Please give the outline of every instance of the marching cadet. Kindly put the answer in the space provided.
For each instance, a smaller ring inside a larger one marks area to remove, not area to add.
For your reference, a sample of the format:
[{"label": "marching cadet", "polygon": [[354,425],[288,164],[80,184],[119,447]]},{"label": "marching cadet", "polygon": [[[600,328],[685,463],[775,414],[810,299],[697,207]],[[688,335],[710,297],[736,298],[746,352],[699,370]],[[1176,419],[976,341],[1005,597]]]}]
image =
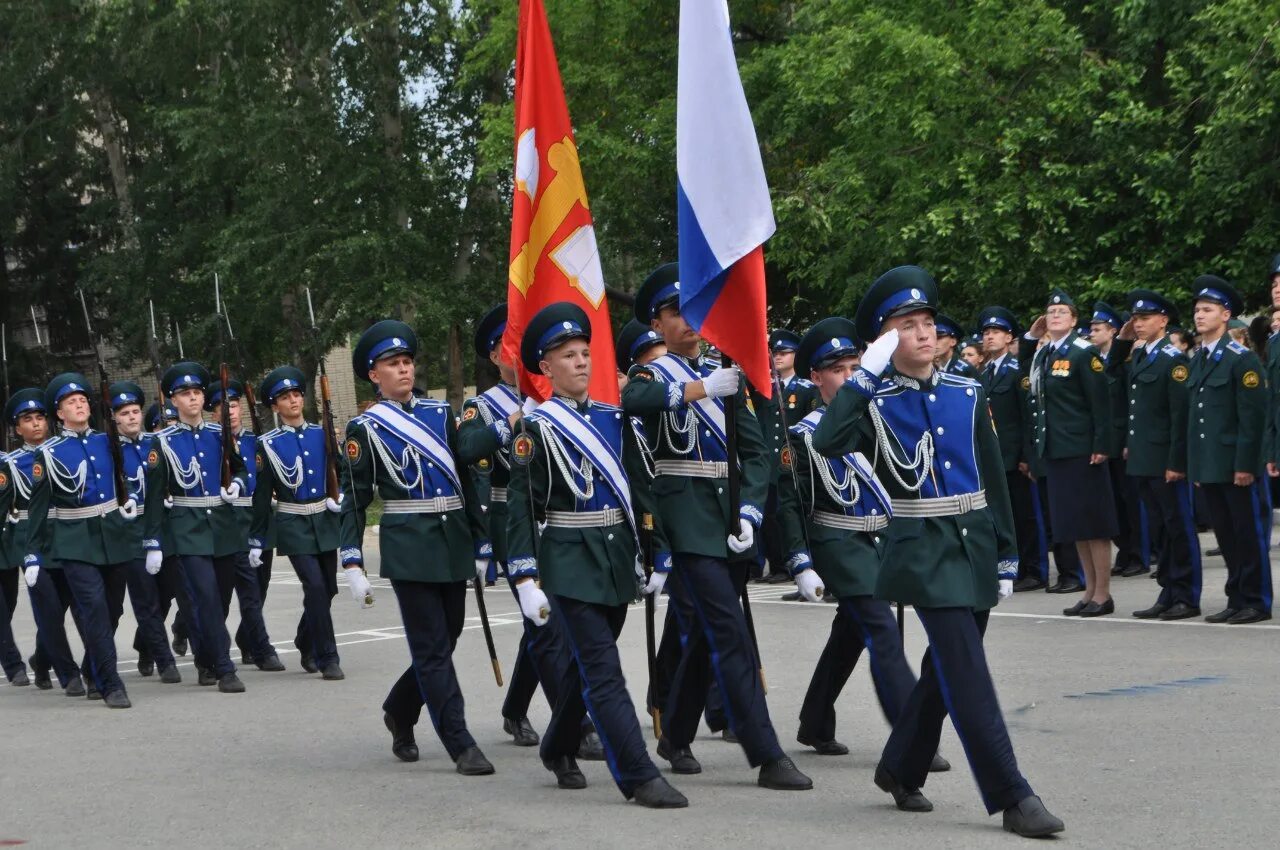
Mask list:
[{"label": "marching cadet", "polygon": [[376,489],[385,506],[379,537],[381,575],[389,580],[398,600],[412,663],[393,686],[382,706],[394,754],[403,761],[417,761],[419,754],[413,731],[425,703],[435,728],[459,774],[470,776],[493,774],[494,770],[465,726],[464,703],[451,656],[464,625],[466,581],[486,569],[490,548],[483,516],[471,476],[458,474],[456,421],[449,404],[414,396],[414,358],[419,344],[415,332],[401,321],[385,320],[373,325],[357,340],[352,359],[354,373],[374,384],[380,399],[347,425],[344,463],[342,465],[341,560],[348,579],[365,592],[369,586],[360,574],[364,561],[362,550],[366,511]]},{"label": "marching cadet", "polygon": [[942,371],[968,378],[976,378],[977,374],[971,365],[959,355],[959,344],[965,333],[959,323],[944,314],[937,314],[936,319],[937,343],[937,359],[935,365]]},{"label": "marching cadet", "polygon": [[[235,438],[235,446],[244,466],[243,477],[244,487],[229,508],[234,521],[233,532],[240,535],[243,541],[234,557],[235,568],[233,586],[239,604],[240,623],[233,637],[245,664],[254,664],[264,672],[280,672],[286,669],[270,641],[263,614],[265,587],[269,582],[275,529],[270,514],[267,526],[259,530],[255,544],[248,541],[253,523],[253,497],[259,472],[256,462],[257,435],[243,427],[243,385],[239,380],[229,379],[225,392],[221,380],[214,380],[206,394],[205,408],[216,422],[221,422],[222,404],[228,403],[228,420]],[[221,586],[224,619],[229,613],[232,587]],[[256,564],[249,557],[250,547],[260,549]]]},{"label": "marching cadet", "polygon": [[125,526],[137,519],[138,502],[130,495],[122,503],[117,500],[116,470],[109,436],[90,427],[89,383],[80,373],[64,373],[55,377],[46,390],[46,406],[61,422],[62,434],[41,444],[36,461],[44,466],[44,475],[34,479],[29,510],[30,524],[24,561],[28,574],[56,561],[70,591],[78,613],[89,664],[88,675],[107,706],[117,710],[132,706],[118,673],[114,634],[125,592],[127,565],[135,557],[131,542],[136,539]]},{"label": "marching cadet", "polygon": [[812,436],[811,449],[830,458],[860,451],[875,458],[875,474],[890,493],[893,517],[883,535],[884,551],[875,597],[912,604],[930,640],[920,677],[894,727],[875,773],[875,782],[903,811],[928,812],[933,806],[920,792],[938,744],[943,719],[949,715],[960,737],[988,812],[1003,811],[1003,828],[1026,837],[1043,836],[1063,831],[1063,823],[1048,812],[1019,772],[981,644],[992,606],[1011,593],[1017,566],[1011,511],[999,445],[986,412],[986,397],[978,383],[936,369],[934,322],[939,293],[931,276],[918,266],[903,266],[888,271],[873,284],[859,306],[855,323],[859,338],[877,340],[866,348],[861,367],[835,396]]},{"label": "marching cadet", "polygon": [[12,618],[18,602],[18,571],[16,563],[12,563],[7,555],[8,545],[6,538],[15,518],[13,512],[16,493],[8,467],[8,455],[0,451],[0,602],[3,606],[3,619],[0,623],[0,667],[12,686],[30,686],[30,680],[21,653],[16,644],[11,625]]},{"label": "marching cadet", "polygon": [[[297,632],[324,681],[345,679],[340,664],[330,606],[337,593],[337,552],[340,540],[340,504],[327,496],[327,437],[322,426],[306,422],[303,412],[306,377],[294,366],[281,366],[268,373],[260,384],[258,394],[272,409],[281,425],[258,438],[254,460],[258,480],[252,501],[252,520],[248,535],[250,565],[257,570],[269,569],[264,556],[270,535],[275,537],[275,550],[288,557],[303,589],[303,613]],[[360,603],[365,599],[359,580],[349,587]]]},{"label": "marching cadet", "polygon": [[1189,360],[1182,351],[1168,340],[1168,326],[1179,318],[1176,308],[1167,298],[1151,290],[1137,289],[1127,295],[1137,340],[1130,362],[1126,474],[1135,482],[1153,520],[1164,529],[1164,542],[1158,563],[1159,597],[1155,604],[1132,615],[1141,619],[1179,620],[1199,616],[1202,579],[1200,549],[1194,525],[1191,486],[1187,479],[1187,439]]},{"label": "marching cadet", "polygon": [[[849,748],[835,739],[835,702],[865,647],[869,655],[871,676],[881,708],[891,725],[897,722],[917,681],[907,662],[889,602],[873,598],[880,566],[880,536],[891,516],[891,500],[863,454],[851,452],[831,460],[811,451],[812,439],[836,393],[854,373],[857,348],[854,322],[836,316],[818,322],[803,337],[796,356],[798,370],[808,372],[816,390],[815,409],[790,428],[791,437],[783,449],[780,488],[780,520],[787,536],[788,565],[802,594],[810,601],[819,601],[825,588],[838,600],[837,616],[801,707],[798,741],[824,755],[846,755]],[[948,771],[951,765],[936,755],[929,771]]]},{"label": "marching cadet", "polygon": [[[526,418],[513,442],[508,524],[509,570],[525,617],[544,629],[552,617],[560,623],[576,663],[564,670],[550,724],[542,741],[540,757],[561,788],[582,789],[587,783],[575,760],[583,719],[588,711],[596,723],[614,781],[624,796],[650,808],[683,808],[688,799],[670,786],[649,757],[634,706],[627,691],[616,643],[644,575],[639,567],[636,514],[652,509],[645,488],[631,489],[630,476],[645,473],[634,433],[620,408],[592,400],[588,393],[592,367],[590,319],[580,307],[561,301],[543,308],[528,322],[521,340],[521,365],[550,379],[553,395]],[[643,591],[660,592],[667,573],[657,570]],[[546,526],[539,536],[534,524]]]},{"label": "marching cadet", "polygon": [[1210,520],[1227,566],[1227,608],[1204,618],[1211,623],[1245,624],[1271,619],[1272,596],[1270,549],[1271,501],[1266,479],[1261,479],[1267,395],[1260,359],[1250,349],[1225,337],[1228,319],[1244,310],[1239,293],[1221,277],[1203,274],[1194,281],[1194,322],[1202,343],[1191,363],[1189,379],[1188,476],[1206,497]]},{"label": "marching cadet", "polygon": [[[158,602],[161,621],[166,621],[172,603],[176,600],[179,606],[172,627],[173,641],[172,645],[173,653],[178,656],[186,656],[188,649],[188,634],[184,612],[189,610],[190,604],[183,586],[177,557],[168,551],[163,556],[163,567],[158,575],[160,596]],[[169,401],[156,402],[148,407],[145,418],[145,429],[153,442],[155,432],[177,423],[178,419],[177,411]],[[134,647],[140,651],[141,643],[139,636],[135,634]]]},{"label": "marching cadet", "polygon": [[[769,716],[759,672],[760,664],[740,603],[767,492],[772,455],[748,406],[739,371],[731,368],[713,368],[699,355],[700,338],[679,312],[679,265],[668,263],[649,275],[635,301],[636,318],[663,336],[669,353],[633,370],[622,396],[624,410],[643,419],[656,474],[652,487],[657,517],[671,545],[674,577],[670,600],[681,607],[684,619],[694,624],[671,693],[658,755],[690,761],[689,771],[701,770],[689,752],[711,679],[701,671],[709,667],[720,687],[729,728],[743,747],[751,766],[760,768],[757,783],[762,787],[780,790],[808,790],[813,784],[782,751]],[[737,411],[738,458],[727,457],[724,412],[725,398]],[[741,465],[741,503],[730,506],[726,492],[729,462]],[[732,519],[738,532],[722,534]]]},{"label": "marching cadet", "polygon": [[[154,574],[147,569],[141,523],[131,522],[122,529],[129,536],[132,555],[126,566],[125,576],[131,605],[137,624],[133,646],[139,652],[138,671],[144,677],[152,675],[158,663],[160,670],[160,682],[167,684],[181,683],[181,677],[166,638],[164,621],[160,614],[160,565],[153,564]],[[145,399],[142,389],[134,382],[120,381],[109,387],[110,415],[114,418],[124,463],[126,485],[139,514],[144,514],[146,461],[153,437],[143,433],[142,408]]]},{"label": "marching cadet", "polygon": [[239,453],[233,451],[228,459],[233,475],[230,486],[222,487],[223,437],[220,425],[203,421],[205,391],[211,384],[209,372],[199,363],[185,361],[173,365],[162,375],[161,386],[179,414],[179,422],[156,433],[148,458],[145,509],[144,543],[149,570],[163,561],[166,550],[177,557],[180,577],[190,604],[192,644],[200,685],[216,685],[222,693],[242,693],[245,689],[229,656],[230,637],[226,629],[223,599],[229,599],[236,571],[236,554],[246,545],[231,508],[244,489],[244,464]]},{"label": "marching cadet", "polygon": [[[1055,289],[1050,296],[1045,314],[1037,318],[1021,341],[1018,360],[1024,377],[1029,379],[1034,413],[1032,431],[1035,452],[1045,465],[1052,533],[1055,541],[1075,544],[1085,575],[1084,596],[1064,613],[1069,616],[1096,617],[1115,613],[1110,590],[1110,541],[1117,533],[1116,509],[1107,463],[1112,416],[1104,365],[1096,348],[1074,331],[1078,308],[1065,292]],[[1050,341],[1037,351],[1035,346],[1047,332]]]}]

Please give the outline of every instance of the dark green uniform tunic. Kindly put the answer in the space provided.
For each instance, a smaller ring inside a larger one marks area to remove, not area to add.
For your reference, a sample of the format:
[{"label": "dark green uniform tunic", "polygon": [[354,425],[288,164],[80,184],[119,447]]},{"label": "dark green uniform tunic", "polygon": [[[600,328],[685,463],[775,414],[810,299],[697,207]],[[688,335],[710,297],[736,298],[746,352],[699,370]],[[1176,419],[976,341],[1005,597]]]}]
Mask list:
[{"label": "dark green uniform tunic", "polygon": [[1181,350],[1169,342],[1168,336],[1136,351],[1132,356],[1129,367],[1129,404],[1126,473],[1131,476],[1162,478],[1167,470],[1185,474],[1187,466],[1187,436],[1189,360]]},{"label": "dark green uniform tunic", "polygon": [[1192,359],[1189,378],[1190,405],[1187,436],[1189,476],[1194,483],[1232,484],[1236,472],[1263,474],[1263,439],[1268,401],[1267,389],[1260,360],[1252,351],[1224,335],[1211,353],[1202,347]]},{"label": "dark green uniform tunic", "polygon": [[512,404],[519,405],[519,397],[515,390],[508,387],[495,387],[478,397],[465,401],[458,431],[459,462],[470,466],[482,504],[487,507],[486,516],[494,558],[501,564],[506,564],[508,557],[507,537],[508,497],[511,475],[510,445],[513,435],[507,419],[489,398],[498,393],[505,393]]}]

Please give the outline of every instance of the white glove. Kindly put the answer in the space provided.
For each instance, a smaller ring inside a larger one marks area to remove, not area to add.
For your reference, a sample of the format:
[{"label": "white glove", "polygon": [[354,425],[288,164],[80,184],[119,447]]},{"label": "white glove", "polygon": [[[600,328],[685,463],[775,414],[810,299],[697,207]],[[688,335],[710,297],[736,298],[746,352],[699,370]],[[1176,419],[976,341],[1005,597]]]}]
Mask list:
[{"label": "white glove", "polygon": [[234,479],[228,487],[220,488],[220,497],[224,503],[231,504],[240,496],[240,482]]},{"label": "white glove", "polygon": [[484,582],[487,580],[487,575],[490,561],[487,559],[476,558],[474,562],[475,563],[476,577],[477,581]]},{"label": "white glove", "polygon": [[160,572],[163,561],[163,554],[161,550],[147,550],[145,558],[145,567],[148,574],[154,576]]},{"label": "white glove", "polygon": [[170,509],[175,505],[171,496],[166,496],[163,503],[166,509]]},{"label": "white glove", "polygon": [[824,592],[822,581],[814,569],[808,568],[796,574],[794,578],[798,591],[808,602],[820,602]]},{"label": "white glove", "polygon": [[260,568],[263,564],[262,553],[262,549],[258,547],[252,547],[248,553],[248,558],[250,565],[254,568]]},{"label": "white glove", "polygon": [[549,621],[550,611],[549,601],[547,597],[534,580],[530,579],[517,584],[516,588],[522,613],[537,626],[543,626]]},{"label": "white glove", "polygon": [[25,568],[24,575],[25,582],[28,588],[34,587],[37,581],[40,570],[39,566],[34,565]]},{"label": "white glove", "polygon": [[727,544],[729,549],[736,554],[740,554],[750,549],[754,542],[754,531],[753,527],[749,521],[745,519],[740,519],[740,533],[737,535],[729,535],[727,538]]},{"label": "white glove", "polygon": [[883,374],[899,344],[899,331],[895,328],[885,333],[869,345],[861,358],[860,367],[878,378]]},{"label": "white glove", "polygon": [[1001,601],[1012,595],[1013,591],[1013,581],[1009,579],[999,579],[998,597]]},{"label": "white glove", "polygon": [[709,398],[721,398],[735,395],[738,391],[741,378],[740,371],[735,367],[717,369],[702,379],[703,388]]},{"label": "white glove", "polygon": [[363,569],[359,567],[349,567],[344,569],[350,591],[355,600],[365,607],[366,599],[371,590],[371,585],[364,573]]},{"label": "white glove", "polygon": [[328,511],[334,513],[340,513],[342,509],[342,505],[344,498],[344,494],[340,494],[338,501],[327,497],[325,501],[325,506]]},{"label": "white glove", "polygon": [[521,409],[522,415],[526,416],[536,411],[540,404],[540,402],[534,397],[530,395],[523,403]]},{"label": "white glove", "polygon": [[134,498],[130,496],[119,509],[122,516],[125,520],[130,521],[134,520],[137,516],[138,504]]},{"label": "white glove", "polygon": [[656,596],[661,594],[667,579],[668,573],[655,571],[652,572],[648,581],[642,590],[643,595],[652,595]]}]

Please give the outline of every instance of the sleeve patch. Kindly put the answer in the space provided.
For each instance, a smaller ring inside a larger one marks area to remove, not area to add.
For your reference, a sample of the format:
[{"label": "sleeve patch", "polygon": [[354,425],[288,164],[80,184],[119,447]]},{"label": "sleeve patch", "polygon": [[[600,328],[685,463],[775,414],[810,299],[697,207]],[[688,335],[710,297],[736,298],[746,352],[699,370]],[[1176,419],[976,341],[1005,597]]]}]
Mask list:
[{"label": "sleeve patch", "polygon": [[1189,376],[1189,369],[1184,365],[1179,364],[1174,367],[1171,372],[1171,378],[1175,381],[1180,383],[1186,381]]},{"label": "sleeve patch", "polygon": [[518,463],[522,465],[526,465],[533,459],[534,453],[534,443],[532,438],[528,434],[522,433],[514,440],[512,448],[513,459]]},{"label": "sleeve patch", "polygon": [[1022,390],[1027,391],[1030,389],[1031,383],[1030,376],[1021,378],[1021,386]]},{"label": "sleeve patch", "polygon": [[1258,373],[1254,370],[1250,370],[1245,372],[1242,378],[1242,383],[1245,388],[1252,389],[1257,388],[1260,384],[1260,378]]},{"label": "sleeve patch", "polygon": [[147,458],[147,465],[151,468],[158,466],[159,460],[159,452],[154,448],[149,451]]},{"label": "sleeve patch", "polygon": [[467,421],[474,418],[477,414],[477,409],[474,407],[467,407],[463,413],[462,420]]},{"label": "sleeve patch", "polygon": [[8,477],[4,472],[0,472],[0,490],[6,489],[8,484]]},{"label": "sleeve patch", "polygon": [[348,459],[352,462],[358,462],[361,455],[361,450],[359,442],[355,439],[348,439],[346,445],[346,452]]},{"label": "sleeve patch", "polygon": [[780,461],[783,468],[791,469],[792,463],[792,455],[790,446],[783,446],[780,455]]},{"label": "sleeve patch", "polygon": [[260,452],[255,453],[255,468],[260,470],[265,468],[265,460],[263,454]]},{"label": "sleeve patch", "polygon": [[1104,372],[1104,366],[1100,358],[1095,356],[1091,360],[1091,369],[1095,372]]}]

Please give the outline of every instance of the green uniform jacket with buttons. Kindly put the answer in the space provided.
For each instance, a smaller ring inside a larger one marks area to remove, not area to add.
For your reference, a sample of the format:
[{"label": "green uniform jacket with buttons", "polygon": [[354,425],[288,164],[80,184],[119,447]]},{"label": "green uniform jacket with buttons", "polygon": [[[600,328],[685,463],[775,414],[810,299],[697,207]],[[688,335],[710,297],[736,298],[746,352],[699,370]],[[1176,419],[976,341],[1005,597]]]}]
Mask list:
[{"label": "green uniform jacket with buttons", "polygon": [[777,486],[779,479],[779,460],[784,442],[783,414],[788,427],[796,424],[813,409],[815,394],[814,385],[807,379],[794,375],[782,383],[782,391],[780,396],[776,385],[771,397],[767,399],[752,387],[750,394],[756,417],[760,424],[763,438],[771,453],[771,486]]},{"label": "green uniform jacket with buttons", "polygon": [[1280,463],[1280,332],[1269,337],[1266,348],[1267,377],[1270,400],[1268,408],[1267,436],[1265,441],[1266,461],[1272,463]]},{"label": "green uniform jacket with buttons", "polygon": [[[544,592],[589,603],[611,606],[627,605],[639,597],[636,540],[627,521],[606,527],[573,528],[548,526],[542,530],[534,544],[534,517],[540,524],[548,511],[574,512],[578,501],[547,451],[541,428],[516,426],[516,433],[533,441],[527,463],[514,462],[511,469],[507,534],[513,570],[521,553],[536,552],[536,569]],[[643,482],[646,472],[633,429],[623,424],[623,466],[630,482]],[[632,504],[637,524],[644,513],[654,511],[648,487],[631,485]],[[571,402],[580,412],[595,401],[582,404]],[[608,487],[597,475],[596,488]]]},{"label": "green uniform jacket with buttons", "polygon": [[[15,459],[19,453],[31,450],[20,448],[7,455],[8,461],[0,461],[0,472],[5,478],[7,497],[0,491],[0,498],[7,499],[6,508],[0,518],[0,569],[22,567],[27,551],[27,542],[29,527],[29,518],[15,519],[19,511],[29,513],[29,498],[22,495],[14,476],[21,474],[17,469],[17,463]],[[45,563],[44,568],[59,568],[57,563]]]},{"label": "green uniform jacket with buttons", "polygon": [[15,568],[21,561],[21,556],[16,560],[11,560],[12,555],[9,538],[10,534],[16,523],[10,522],[16,495],[16,488],[12,482],[4,453],[0,453],[0,570]]},{"label": "green uniform jacket with buttons", "polygon": [[1001,452],[1001,457],[1006,472],[1016,471],[1019,463],[1027,459],[1026,453],[1029,440],[1027,403],[1016,358],[1009,353],[992,372],[984,374],[982,381],[987,397]]},{"label": "green uniform jacket with buttons", "polygon": [[[380,576],[387,579],[433,583],[462,582],[475,576],[476,541],[486,540],[487,524],[472,478],[458,459],[456,419],[446,404],[447,443],[455,460],[464,508],[433,514],[383,512],[379,532]],[[366,511],[376,491],[385,503],[410,499],[409,495],[381,460],[377,462],[366,432],[366,421],[358,416],[347,425],[345,449],[348,458],[339,465],[343,495],[340,545],[344,565],[350,565],[348,552],[360,552],[365,528]],[[412,405],[401,405],[408,412]]]},{"label": "green uniform jacket with buttons", "polygon": [[469,466],[485,516],[494,559],[504,565],[507,559],[507,530],[508,506],[505,501],[493,502],[491,496],[493,488],[510,489],[510,425],[497,427],[485,417],[489,412],[474,398],[466,401],[463,407],[462,420],[458,428],[458,461]]},{"label": "green uniform jacket with buttons", "polygon": [[1128,425],[1126,473],[1131,476],[1162,478],[1167,470],[1185,474],[1187,470],[1187,437],[1189,361],[1185,354],[1165,337],[1144,348],[1136,348],[1129,361]]},{"label": "green uniform jacket with buttons", "polygon": [[[248,534],[250,545],[262,549],[273,548],[281,555],[315,555],[338,550],[340,540],[340,522],[338,514],[325,509],[307,515],[279,512],[273,508],[273,499],[280,504],[297,504],[323,502],[324,497],[318,500],[301,498],[280,480],[268,455],[276,441],[291,441],[298,443],[313,431],[320,431],[322,426],[305,423],[302,430],[284,426],[258,437],[255,461],[257,468],[257,480],[251,511],[251,522]],[[327,473],[318,465],[312,474],[318,485]],[[344,459],[338,458],[339,469]]]},{"label": "green uniform jacket with buttons", "polygon": [[1255,353],[1224,335],[1212,353],[1205,357],[1203,348],[1192,358],[1189,380],[1190,406],[1187,437],[1189,478],[1196,483],[1233,483],[1235,472],[1263,474],[1263,434],[1266,424],[1268,393],[1261,362]]},{"label": "green uniform jacket with buttons", "polygon": [[1021,339],[1018,359],[1022,375],[1030,379],[1033,447],[1037,456],[1054,460],[1107,453],[1111,443],[1113,419],[1104,365],[1096,347],[1079,337],[1071,335],[1056,345],[1047,344],[1036,351],[1036,340]]},{"label": "green uniform jacket with buttons", "polygon": [[1133,347],[1133,340],[1122,340],[1117,338],[1113,340],[1112,346],[1106,356],[1102,357],[1107,385],[1111,414],[1109,434],[1106,453],[1110,459],[1122,459],[1129,429],[1128,422],[1127,373],[1130,353]]}]

